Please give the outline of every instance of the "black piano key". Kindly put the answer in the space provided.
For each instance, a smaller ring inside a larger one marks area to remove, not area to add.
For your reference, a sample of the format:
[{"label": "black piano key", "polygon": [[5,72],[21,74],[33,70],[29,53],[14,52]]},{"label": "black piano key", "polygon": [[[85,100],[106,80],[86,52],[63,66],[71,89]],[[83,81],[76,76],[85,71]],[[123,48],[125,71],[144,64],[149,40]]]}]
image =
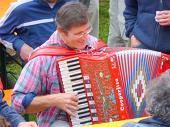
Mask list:
[{"label": "black piano key", "polygon": [[86,97],[82,97],[80,98],[79,99],[79,100],[86,99]]},{"label": "black piano key", "polygon": [[87,101],[83,101],[85,102],[78,102],[79,106],[81,104],[87,103]]},{"label": "black piano key", "polygon": [[75,60],[71,60],[67,61],[67,64],[72,63],[78,61],[78,59],[73,59]]},{"label": "black piano key", "polygon": [[77,94],[82,94],[86,92],[84,91],[80,91],[82,92],[77,92]]},{"label": "black piano key", "polygon": [[86,121],[80,122],[80,124],[84,124],[92,122],[92,120],[90,120]]},{"label": "black piano key", "polygon": [[69,68],[70,67],[76,66],[81,64],[78,63],[76,63],[74,64],[66,66]]},{"label": "black piano key", "polygon": [[72,85],[73,88],[76,87],[83,85],[83,83],[80,83]]},{"label": "black piano key", "polygon": [[80,70],[80,67],[76,67],[78,68],[68,69],[69,72],[77,70]]},{"label": "black piano key", "polygon": [[90,117],[90,112],[88,115],[80,116],[79,115],[79,119],[86,118],[86,117]]},{"label": "black piano key", "polygon": [[88,106],[85,107],[77,109],[79,110],[78,111],[84,110],[89,108],[88,107]]},{"label": "black piano key", "polygon": [[79,112],[78,115],[85,114],[86,113],[90,113],[89,109],[88,111]]},{"label": "black piano key", "polygon": [[80,75],[81,75],[81,73],[77,73],[77,74],[70,75],[70,77],[74,77]]},{"label": "black piano key", "polygon": [[73,89],[73,91],[76,91],[84,89],[84,87],[80,87],[80,88]]},{"label": "black piano key", "polygon": [[82,78],[83,77],[78,77],[80,78],[71,79],[71,81],[81,80]]}]

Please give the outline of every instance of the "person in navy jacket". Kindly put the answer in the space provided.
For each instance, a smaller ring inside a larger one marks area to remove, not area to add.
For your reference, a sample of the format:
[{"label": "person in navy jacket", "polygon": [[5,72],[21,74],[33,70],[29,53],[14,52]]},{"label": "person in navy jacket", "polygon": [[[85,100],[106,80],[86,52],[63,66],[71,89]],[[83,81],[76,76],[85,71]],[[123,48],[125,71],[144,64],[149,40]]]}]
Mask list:
[{"label": "person in navy jacket", "polygon": [[125,18],[126,36],[130,38],[132,47],[136,47],[149,49],[159,51],[166,53],[170,53],[170,1],[168,0],[125,0],[125,3],[126,7],[124,13]]},{"label": "person in navy jacket", "polygon": [[24,118],[16,112],[13,108],[8,106],[8,104],[3,99],[4,94],[3,89],[3,84],[2,86],[1,77],[0,79],[0,118],[2,121],[0,123],[0,127],[4,127],[5,125],[7,126],[9,125],[11,127],[38,127],[35,122],[25,122]]},{"label": "person in navy jacket", "polygon": [[47,41],[56,28],[56,25],[54,20],[57,12],[59,8],[67,2],[74,1],[78,1],[76,0],[19,0],[16,2],[12,3],[2,19],[0,21],[0,39],[3,44],[7,47],[10,48],[14,48],[18,53],[22,59],[22,60],[26,61],[29,55],[33,50],[34,49],[42,44]]}]

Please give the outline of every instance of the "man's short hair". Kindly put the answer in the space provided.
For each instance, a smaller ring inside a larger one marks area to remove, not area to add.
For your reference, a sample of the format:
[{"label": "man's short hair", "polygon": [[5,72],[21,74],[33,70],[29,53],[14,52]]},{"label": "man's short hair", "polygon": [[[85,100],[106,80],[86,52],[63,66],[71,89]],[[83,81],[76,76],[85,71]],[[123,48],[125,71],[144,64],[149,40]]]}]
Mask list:
[{"label": "man's short hair", "polygon": [[150,114],[152,116],[161,120],[165,122],[170,123],[170,70],[168,70],[162,74],[157,78],[153,80],[150,82],[146,91],[146,109]]},{"label": "man's short hair", "polygon": [[75,26],[76,27],[84,25],[88,23],[89,22],[87,8],[82,3],[78,2],[68,2],[60,8],[57,13],[56,20],[57,26],[62,28],[62,29],[66,31],[70,29]]}]

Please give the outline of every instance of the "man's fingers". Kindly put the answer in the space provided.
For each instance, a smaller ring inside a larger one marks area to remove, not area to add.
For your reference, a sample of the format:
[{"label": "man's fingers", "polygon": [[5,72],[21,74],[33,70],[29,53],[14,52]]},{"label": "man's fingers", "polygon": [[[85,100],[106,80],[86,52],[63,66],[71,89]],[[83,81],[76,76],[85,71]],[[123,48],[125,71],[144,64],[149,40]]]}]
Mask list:
[{"label": "man's fingers", "polygon": [[69,109],[74,112],[76,112],[78,110],[78,106],[76,106],[68,105],[68,109]]},{"label": "man's fingers", "polygon": [[75,117],[76,116],[76,112],[73,112],[67,108],[65,111],[70,115]]},{"label": "man's fingers", "polygon": [[168,19],[158,19],[160,20],[155,20],[160,23],[165,23],[169,21]]}]

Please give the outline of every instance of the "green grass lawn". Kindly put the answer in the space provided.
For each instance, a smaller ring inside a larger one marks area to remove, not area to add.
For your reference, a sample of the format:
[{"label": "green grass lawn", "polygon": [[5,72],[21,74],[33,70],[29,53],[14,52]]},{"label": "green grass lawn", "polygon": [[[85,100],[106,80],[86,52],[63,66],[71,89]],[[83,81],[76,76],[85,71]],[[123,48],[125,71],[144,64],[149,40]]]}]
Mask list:
[{"label": "green grass lawn", "polygon": [[109,30],[109,15],[108,11],[109,7],[109,0],[100,0],[99,9],[99,38],[103,40],[104,42],[108,42],[107,41]]}]

